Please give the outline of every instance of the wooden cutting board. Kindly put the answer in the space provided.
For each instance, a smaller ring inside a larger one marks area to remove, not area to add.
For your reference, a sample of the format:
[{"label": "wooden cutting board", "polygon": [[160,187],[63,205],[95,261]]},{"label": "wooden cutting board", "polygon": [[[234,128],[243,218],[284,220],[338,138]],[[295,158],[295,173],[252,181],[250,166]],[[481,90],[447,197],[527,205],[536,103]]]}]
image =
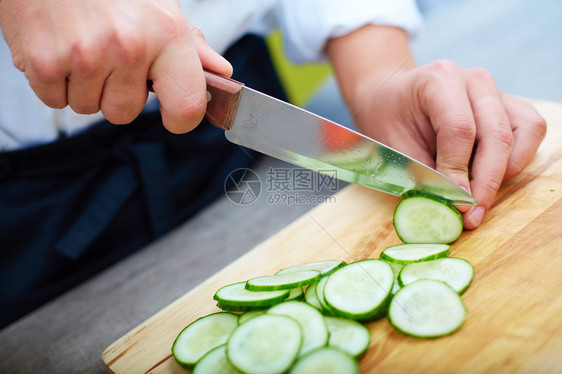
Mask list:
[{"label": "wooden cutting board", "polygon": [[[469,312],[466,321],[460,330],[451,336],[432,340],[410,338],[396,332],[385,318],[368,324],[372,337],[371,347],[360,361],[361,372],[410,372],[463,372],[467,373],[562,372],[562,104],[532,101],[549,123],[548,133],[531,165],[518,177],[503,185],[485,222],[479,229],[465,232],[451,247],[451,256],[464,258],[475,266],[474,281],[462,297]],[[392,227],[392,214],[398,198],[352,185],[335,195],[335,201],[318,206],[277,234],[219,272],[108,347],[103,354],[103,360],[112,373],[186,373],[171,357],[171,346],[178,333],[188,324],[200,316],[218,311],[212,298],[218,287],[255,276],[272,274],[280,268],[309,261],[328,259],[342,259],[348,262],[368,258],[377,258],[386,246],[400,243]]]}]

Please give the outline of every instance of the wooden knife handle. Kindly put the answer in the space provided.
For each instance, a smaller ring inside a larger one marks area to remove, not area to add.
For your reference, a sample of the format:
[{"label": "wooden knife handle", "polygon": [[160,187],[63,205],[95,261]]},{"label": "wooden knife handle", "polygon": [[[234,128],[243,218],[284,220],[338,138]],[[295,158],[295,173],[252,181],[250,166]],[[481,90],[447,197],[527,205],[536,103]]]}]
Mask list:
[{"label": "wooden knife handle", "polygon": [[243,84],[234,80],[227,78],[205,71],[206,85],[207,83],[208,99],[206,113],[206,117],[209,122],[215,126],[228,131],[231,128],[240,98],[243,86]]}]

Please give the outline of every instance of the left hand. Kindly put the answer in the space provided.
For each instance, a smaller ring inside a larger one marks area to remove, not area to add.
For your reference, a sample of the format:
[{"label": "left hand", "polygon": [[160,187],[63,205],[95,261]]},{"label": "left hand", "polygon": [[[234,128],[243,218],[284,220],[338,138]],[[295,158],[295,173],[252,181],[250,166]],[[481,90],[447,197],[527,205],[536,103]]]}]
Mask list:
[{"label": "left hand", "polygon": [[[529,104],[501,92],[495,85],[490,73],[482,69],[463,69],[448,61],[439,61],[432,64],[397,74],[356,114],[356,121],[365,134],[393,147],[434,168],[450,178],[474,196],[478,202],[478,207],[468,210],[464,207],[459,207],[464,213],[464,224],[466,228],[474,228],[479,226],[485,214],[489,209],[502,182],[517,175],[529,164],[546,132],[546,125],[543,119]],[[366,83],[364,94],[357,96],[369,97],[373,90]]]},{"label": "left hand", "polygon": [[[402,152],[434,168],[450,178],[474,196],[479,203],[475,208],[459,207],[463,215],[464,227],[470,229],[478,227],[489,209],[502,182],[519,174],[531,161],[546,132],[546,122],[529,104],[501,92],[495,85],[490,73],[482,69],[463,69],[448,61],[439,61],[423,67],[414,67],[407,44],[407,38],[403,31],[390,27],[369,26],[336,40],[329,47],[328,51],[333,61],[343,94],[356,123],[365,134]],[[358,50],[365,51],[364,56],[356,56],[351,63],[348,57]],[[368,43],[374,44],[374,48],[365,48]],[[402,63],[405,70],[397,69]]]}]

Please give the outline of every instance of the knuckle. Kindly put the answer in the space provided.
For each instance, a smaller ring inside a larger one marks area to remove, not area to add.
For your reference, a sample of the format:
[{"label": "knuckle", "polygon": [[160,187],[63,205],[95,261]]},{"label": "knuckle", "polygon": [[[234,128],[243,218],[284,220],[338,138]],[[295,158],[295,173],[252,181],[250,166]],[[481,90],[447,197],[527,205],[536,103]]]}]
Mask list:
[{"label": "knuckle", "polygon": [[128,66],[135,66],[145,57],[147,49],[146,41],[137,33],[136,33],[131,30],[121,30],[113,36],[116,45],[118,49],[118,57],[123,65]]},{"label": "knuckle", "polygon": [[27,78],[30,80],[36,79],[40,81],[47,82],[55,81],[63,77],[64,73],[62,68],[63,64],[63,59],[53,54],[31,53],[25,60],[27,61],[25,65],[26,67],[25,73]]},{"label": "knuckle", "polygon": [[507,124],[503,125],[500,125],[495,128],[494,132],[494,136],[496,140],[504,149],[509,150],[512,148],[513,144],[513,135],[510,126]]},{"label": "knuckle", "polygon": [[476,136],[476,127],[473,121],[470,120],[463,117],[457,116],[452,122],[449,129],[450,134],[453,139],[466,140],[474,140]]},{"label": "knuckle", "polygon": [[96,53],[90,48],[82,43],[75,43],[71,49],[72,68],[72,72],[87,76],[93,75],[97,71],[99,64],[98,58]]},{"label": "knuckle", "polygon": [[493,180],[489,179],[482,182],[481,187],[486,195],[491,196],[495,196],[497,193],[501,185],[501,181]]},{"label": "knuckle", "polygon": [[448,76],[459,73],[460,67],[450,60],[442,59],[443,60],[438,60],[430,64],[429,67],[439,75],[446,76]]},{"label": "knuckle", "polygon": [[469,70],[470,78],[474,80],[476,80],[487,83],[493,83],[494,79],[491,73],[487,70],[483,68],[477,67],[479,68],[474,68]]}]

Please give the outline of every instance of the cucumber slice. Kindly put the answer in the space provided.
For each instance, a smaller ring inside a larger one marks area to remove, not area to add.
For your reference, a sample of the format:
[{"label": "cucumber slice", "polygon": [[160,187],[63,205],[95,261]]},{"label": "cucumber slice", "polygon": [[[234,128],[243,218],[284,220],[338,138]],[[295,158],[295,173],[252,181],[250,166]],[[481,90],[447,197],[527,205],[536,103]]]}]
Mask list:
[{"label": "cucumber slice", "polygon": [[370,259],[356,262],[348,265],[338,270],[328,277],[324,290],[324,297],[327,304],[335,315],[358,320],[370,320],[380,316],[380,315],[387,307],[391,290],[393,286],[394,276],[392,269],[385,261]]},{"label": "cucumber slice", "polygon": [[397,206],[394,213],[393,223],[398,236],[404,243],[439,243],[446,244],[454,242],[461,235],[463,228],[462,216],[457,209],[450,205],[436,199],[425,196],[414,196],[403,199]]},{"label": "cucumber slice", "polygon": [[323,278],[317,283],[315,292],[316,292],[317,299],[321,306],[323,311],[327,314],[331,314],[329,305],[326,303],[324,293],[325,285],[329,277],[324,277],[326,278]]},{"label": "cucumber slice", "polygon": [[239,325],[244,323],[248,321],[253,318],[265,313],[267,311],[264,309],[260,310],[251,310],[244,313],[239,316],[238,323]]},{"label": "cucumber slice", "polygon": [[329,338],[328,345],[347,353],[354,357],[359,357],[366,351],[370,344],[370,331],[365,326],[358,322],[350,319],[335,317],[325,317],[325,319],[329,333]]},{"label": "cucumber slice", "polygon": [[302,264],[297,265],[282,269],[278,271],[275,275],[280,275],[290,273],[313,270],[317,271],[324,277],[329,275],[347,264],[343,261],[339,260],[327,260],[323,261],[319,261]]},{"label": "cucumber slice", "polygon": [[193,322],[183,329],[174,341],[172,348],[172,352],[175,359],[182,367],[190,369],[206,354],[213,349],[226,343],[229,335],[238,325],[238,316],[231,313],[219,312],[202,317]]},{"label": "cucumber slice", "polygon": [[398,279],[400,272],[404,266],[404,265],[392,262],[386,261],[384,262],[386,262],[390,265],[393,271],[394,275],[394,283],[391,292],[392,295],[395,295],[401,287],[399,283]]},{"label": "cucumber slice", "polygon": [[215,374],[219,373],[224,374],[243,374],[231,365],[227,358],[226,353],[226,345],[222,345],[214,349],[209,352],[198,361],[193,370],[193,374]]},{"label": "cucumber slice", "polygon": [[392,262],[400,264],[405,264],[433,260],[440,258],[447,257],[450,250],[450,246],[445,244],[403,244],[392,246],[387,248],[381,253],[380,258],[388,262]]},{"label": "cucumber slice", "polygon": [[316,374],[320,373],[325,374],[352,374],[359,373],[358,365],[355,359],[346,353],[331,347],[326,347],[315,350],[304,356],[297,361],[289,373],[290,374]]},{"label": "cucumber slice", "polygon": [[323,310],[323,308],[318,299],[316,292],[317,283],[312,283],[314,284],[309,285],[306,290],[305,293],[305,301],[310,305],[311,305],[321,311]]},{"label": "cucumber slice", "polygon": [[433,338],[450,334],[459,329],[466,317],[466,309],[459,295],[445,283],[433,280],[418,280],[401,288],[391,301],[388,313],[389,322],[399,331],[406,335],[425,338]]},{"label": "cucumber slice", "polygon": [[298,301],[289,301],[277,305],[268,310],[267,314],[276,314],[288,316],[296,320],[300,325],[303,335],[303,340],[299,355],[303,355],[313,350],[326,345],[327,344],[329,335],[325,320],[321,313],[315,308],[305,303]]},{"label": "cucumber slice", "polygon": [[474,272],[473,266],[465,260],[457,258],[443,258],[431,261],[409,264],[405,266],[400,273],[399,277],[399,281],[402,286],[412,283],[420,279],[427,279],[436,280],[444,282],[461,295],[470,284],[473,278]]},{"label": "cucumber slice", "polygon": [[246,289],[250,291],[268,291],[290,289],[307,285],[316,282],[320,279],[321,275],[318,271],[312,270],[288,273],[278,275],[257,277],[251,279],[246,282]]},{"label": "cucumber slice", "polygon": [[304,292],[302,287],[299,287],[291,289],[288,296],[284,301],[287,301],[301,299],[303,298]]},{"label": "cucumber slice", "polygon": [[242,372],[250,374],[273,373],[282,373],[289,369],[297,357],[303,340],[300,325],[293,319],[287,316],[267,313],[251,319],[234,330],[227,342],[227,356],[232,365]]},{"label": "cucumber slice", "polygon": [[289,294],[289,290],[270,291],[258,292],[248,291],[246,288],[246,282],[240,282],[225,286],[219,289],[214,296],[214,298],[218,303],[220,308],[243,311],[252,308],[264,308],[278,303],[287,298]]},{"label": "cucumber slice", "polygon": [[278,314],[290,317],[297,321],[301,327],[303,339],[299,357],[315,349],[325,346],[328,342],[328,328],[322,314],[314,307],[299,301],[289,301],[276,305],[267,311],[268,314]]}]

